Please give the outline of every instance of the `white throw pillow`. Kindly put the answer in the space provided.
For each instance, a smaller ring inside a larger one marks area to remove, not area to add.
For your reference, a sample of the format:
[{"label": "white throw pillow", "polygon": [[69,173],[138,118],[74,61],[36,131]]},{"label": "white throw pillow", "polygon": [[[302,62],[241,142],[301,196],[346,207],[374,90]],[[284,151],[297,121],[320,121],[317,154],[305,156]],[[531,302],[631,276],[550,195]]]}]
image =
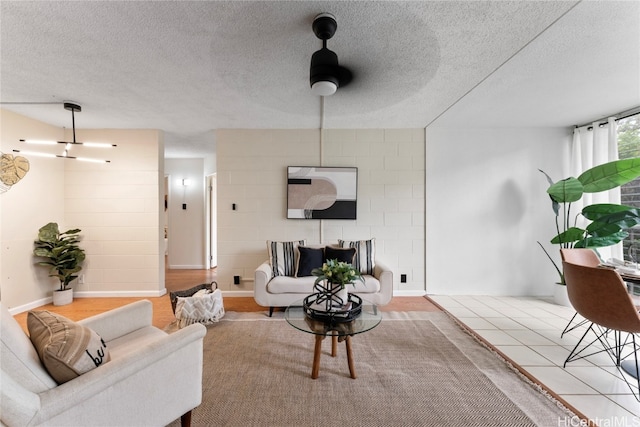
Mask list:
[{"label": "white throw pillow", "polygon": [[282,242],[274,241],[267,241],[268,254],[273,273],[273,276],[288,276],[293,277],[295,276],[298,252],[298,246],[306,246],[306,240],[299,240],[297,241],[286,241]]},{"label": "white throw pillow", "polygon": [[338,240],[339,247],[351,247],[356,249],[356,255],[354,261],[354,267],[362,274],[373,275],[375,264],[375,239],[369,239],[371,240],[350,241],[342,240]]}]

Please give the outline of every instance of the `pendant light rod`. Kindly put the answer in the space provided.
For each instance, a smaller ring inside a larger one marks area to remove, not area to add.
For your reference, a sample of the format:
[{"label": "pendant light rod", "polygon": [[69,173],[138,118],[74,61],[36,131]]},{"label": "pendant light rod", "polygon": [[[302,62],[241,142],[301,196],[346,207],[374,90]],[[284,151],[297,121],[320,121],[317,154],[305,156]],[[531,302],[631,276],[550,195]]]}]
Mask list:
[{"label": "pendant light rod", "polygon": [[69,102],[65,102],[64,104],[64,108],[71,111],[72,113],[72,120],[73,140],[73,144],[76,144],[75,122],[75,111],[81,112],[81,107],[80,105]]}]

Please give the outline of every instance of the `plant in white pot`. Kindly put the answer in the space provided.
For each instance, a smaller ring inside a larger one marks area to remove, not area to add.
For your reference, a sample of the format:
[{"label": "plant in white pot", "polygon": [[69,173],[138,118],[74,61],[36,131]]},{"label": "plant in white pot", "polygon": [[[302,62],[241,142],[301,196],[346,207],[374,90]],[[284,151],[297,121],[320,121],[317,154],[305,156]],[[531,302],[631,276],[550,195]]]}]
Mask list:
[{"label": "plant in white pot", "polygon": [[[571,177],[555,182],[544,171],[540,171],[546,176],[550,185],[547,190],[552,202],[552,207],[555,214],[555,222],[557,234],[550,242],[558,245],[562,248],[597,248],[610,246],[619,243],[629,235],[625,230],[640,223],[640,210],[630,206],[615,204],[593,204],[585,207],[572,217],[571,204],[580,200],[585,193],[595,193],[609,190],[620,186],[640,177],[640,158],[631,158],[619,160],[596,166],[583,172],[578,178]],[[562,271],[541,243],[537,242],[554,266],[559,276],[559,284],[564,288],[565,283]],[[583,229],[577,225],[580,216],[591,222]]]},{"label": "plant in white pot", "polygon": [[45,261],[39,261],[37,264],[51,267],[49,268],[49,277],[57,277],[61,287],[53,293],[54,305],[62,305],[71,303],[73,296],[70,286],[71,282],[79,277],[77,273],[81,271],[83,262],[85,259],[85,251],[76,244],[80,241],[79,233],[81,229],[73,229],[61,232],[60,231],[57,223],[49,223],[39,229],[38,238],[34,243],[35,247],[33,252],[35,256],[45,258]]}]

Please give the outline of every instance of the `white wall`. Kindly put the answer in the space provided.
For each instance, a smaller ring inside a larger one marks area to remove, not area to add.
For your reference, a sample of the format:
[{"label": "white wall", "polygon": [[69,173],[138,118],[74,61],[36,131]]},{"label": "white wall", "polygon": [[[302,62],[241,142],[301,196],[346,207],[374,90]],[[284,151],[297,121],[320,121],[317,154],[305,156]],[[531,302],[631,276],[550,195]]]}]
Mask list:
[{"label": "white wall", "polygon": [[558,280],[554,268],[535,241],[541,241],[550,252],[557,256],[557,248],[547,243],[555,234],[553,214],[546,190],[548,183],[538,169],[544,170],[556,180],[564,177],[564,161],[570,140],[570,129],[448,129],[429,127],[426,133],[426,236],[426,288],[428,294],[494,295],[551,295],[553,283]]},{"label": "white wall", "polygon": [[[393,268],[395,293],[424,293],[424,129],[389,130],[377,129],[373,130],[325,130],[321,146],[319,130],[221,130],[217,132],[218,226],[218,284],[224,290],[253,291],[252,280],[255,268],[267,258],[266,241],[304,239],[311,243],[335,243],[339,237],[350,240],[376,238],[377,258]],[[356,221],[328,220],[286,220],[286,166],[356,166],[358,170],[358,208]],[[240,275],[244,281],[238,286],[232,284],[234,275]],[[400,283],[400,274],[408,274],[408,283]],[[235,202],[236,210],[231,209]]]},{"label": "white wall", "polygon": [[[169,194],[168,263],[170,269],[205,269],[205,243],[206,239],[205,220],[205,190],[204,159],[164,159],[165,174],[169,176]],[[190,183],[187,187],[182,185],[182,179],[189,179]],[[186,202],[186,209],[182,208]]]},{"label": "white wall", "polygon": [[[37,157],[29,157],[30,169],[24,178],[0,196],[0,235],[1,243],[0,276],[0,297],[5,305],[10,308],[31,302],[46,300],[58,282],[47,277],[46,268],[35,268],[32,253],[34,240],[37,236],[38,229],[49,222],[57,222],[64,227],[64,161]],[[61,129],[28,118],[5,110],[0,110],[0,145],[2,153],[20,156],[20,154],[12,153],[13,149],[24,149],[17,140],[28,137],[35,139],[60,139],[63,135]]]},{"label": "white wall", "polygon": [[[161,203],[162,199],[163,157],[162,134],[154,130],[86,130],[76,129],[77,139],[116,143],[116,148],[105,150],[74,147],[75,152],[84,156],[109,159],[112,163],[102,164],[27,156],[32,168],[23,180],[1,196],[1,211],[2,267],[0,286],[3,303],[12,308],[18,307],[18,311],[47,302],[57,285],[55,280],[47,277],[45,268],[35,265],[32,249],[39,228],[49,222],[58,222],[61,229],[81,228],[82,246],[88,255],[83,268],[84,284],[73,283],[76,296],[159,296],[167,292],[164,287],[164,257],[160,250],[162,239]],[[9,152],[18,146],[20,138],[37,138],[58,139],[71,137],[69,130],[65,131],[7,111],[0,110],[2,127],[2,152]],[[34,149],[30,147],[33,151],[44,151],[46,147]]]}]

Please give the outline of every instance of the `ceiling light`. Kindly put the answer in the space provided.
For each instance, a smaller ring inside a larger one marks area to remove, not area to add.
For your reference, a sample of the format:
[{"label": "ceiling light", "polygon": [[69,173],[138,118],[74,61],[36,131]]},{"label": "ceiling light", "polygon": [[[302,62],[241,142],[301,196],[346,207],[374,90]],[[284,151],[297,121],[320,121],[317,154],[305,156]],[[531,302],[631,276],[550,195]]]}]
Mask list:
[{"label": "ceiling light", "polygon": [[57,157],[57,155],[50,153],[33,152],[31,151],[18,150],[14,149],[13,152],[20,153],[26,155],[28,155],[40,157],[46,157],[53,158]]},{"label": "ceiling light", "polygon": [[58,144],[77,145],[81,145],[86,147],[99,148],[103,148],[116,147],[116,144],[103,143],[97,142],[69,142],[65,141],[43,140],[30,140],[20,139],[19,141],[29,144],[36,145],[54,145]]},{"label": "ceiling light", "polygon": [[313,95],[320,96],[328,96],[334,94],[337,90],[337,85],[330,81],[325,81],[321,80],[311,84],[311,91]]},{"label": "ceiling light", "polygon": [[48,140],[28,140],[20,139],[21,142],[24,142],[28,144],[41,145],[55,145],[59,142],[58,141]]},{"label": "ceiling light", "polygon": [[63,158],[81,161],[97,163],[110,163],[110,160],[103,160],[99,159],[89,158],[70,156],[63,154],[62,155],[50,153],[36,152],[21,150],[14,149],[13,152],[18,153],[25,155],[31,156],[51,158]]},{"label": "ceiling light", "polygon": [[74,103],[66,102],[63,104],[65,109],[72,112],[73,141],[36,140],[28,139],[20,139],[19,141],[27,144],[44,145],[51,145],[64,144],[65,147],[61,155],[18,150],[13,150],[13,152],[21,153],[27,155],[46,157],[56,157],[65,158],[83,161],[102,163],[110,163],[110,160],[104,160],[80,157],[72,156],[68,155],[71,148],[75,145],[80,145],[93,148],[102,148],[115,147],[118,145],[114,144],[95,142],[82,142],[76,141],[75,124],[75,112],[81,112],[81,106]]}]

